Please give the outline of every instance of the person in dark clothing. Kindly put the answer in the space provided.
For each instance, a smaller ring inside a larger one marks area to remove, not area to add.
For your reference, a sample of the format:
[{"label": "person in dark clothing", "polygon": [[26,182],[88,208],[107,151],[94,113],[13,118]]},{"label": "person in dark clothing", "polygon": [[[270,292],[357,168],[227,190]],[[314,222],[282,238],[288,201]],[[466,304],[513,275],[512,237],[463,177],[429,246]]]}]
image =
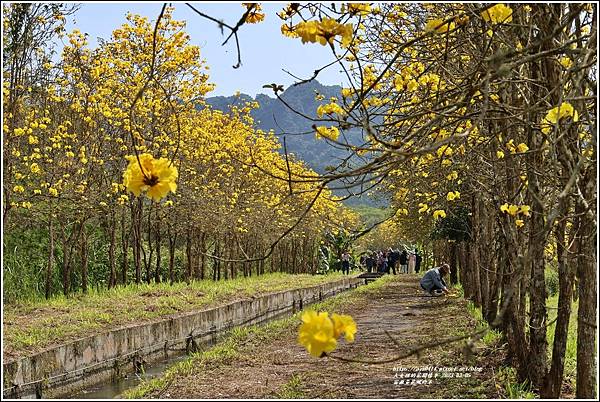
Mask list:
[{"label": "person in dark clothing", "polygon": [[350,255],[346,250],[342,255],[342,270],[343,274],[349,274],[350,259]]},{"label": "person in dark clothing", "polygon": [[396,253],[392,250],[390,249],[387,254],[388,256],[388,274],[390,271],[391,270],[395,276],[396,274],[396,262],[397,264]]},{"label": "person in dark clothing", "polygon": [[448,294],[449,292],[447,285],[443,278],[446,275],[450,272],[449,264],[445,263],[439,267],[433,268],[428,271],[427,272],[420,281],[420,287],[424,290],[426,294],[433,296],[439,296],[443,294]]},{"label": "person in dark clothing", "polygon": [[406,250],[403,250],[399,257],[400,271],[402,273],[408,273],[408,255]]},{"label": "person in dark clothing", "polygon": [[375,260],[372,253],[370,253],[366,258],[366,262],[367,272],[371,273],[372,272],[375,265]]},{"label": "person in dark clothing", "polygon": [[418,250],[416,253],[416,260],[415,271],[417,274],[420,270],[420,265],[422,260],[422,256],[420,254]]}]

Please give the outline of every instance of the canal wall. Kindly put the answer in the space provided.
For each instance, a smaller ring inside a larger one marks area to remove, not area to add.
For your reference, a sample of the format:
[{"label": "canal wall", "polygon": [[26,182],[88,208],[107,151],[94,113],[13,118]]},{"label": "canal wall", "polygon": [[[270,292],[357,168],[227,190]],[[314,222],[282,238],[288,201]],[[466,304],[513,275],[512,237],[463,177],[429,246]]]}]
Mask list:
[{"label": "canal wall", "polygon": [[311,287],[276,292],[237,301],[205,310],[188,312],[170,316],[148,323],[125,326],[100,334],[79,339],[66,344],[50,348],[35,355],[7,361],[3,365],[3,397],[12,399],[27,398],[58,398],[69,394],[79,389],[110,380],[123,374],[138,371],[153,361],[165,359],[172,355],[199,350],[202,345],[214,344],[218,335],[236,327],[263,323],[286,314],[293,313],[312,303],[325,299],[345,290],[355,288],[364,283],[361,279],[348,277],[340,280]]}]

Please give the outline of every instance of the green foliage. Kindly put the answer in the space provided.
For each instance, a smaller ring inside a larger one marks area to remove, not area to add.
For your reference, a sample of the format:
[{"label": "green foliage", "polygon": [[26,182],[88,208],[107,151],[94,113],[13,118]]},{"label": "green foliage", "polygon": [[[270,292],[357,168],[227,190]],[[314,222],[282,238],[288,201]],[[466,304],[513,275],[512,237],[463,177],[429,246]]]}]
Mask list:
[{"label": "green foliage", "polygon": [[[47,262],[48,238],[45,230],[36,228],[22,228],[18,231],[4,232],[3,253],[3,303],[11,303],[18,299],[38,297],[44,295],[45,273]],[[57,270],[53,270],[52,287],[57,288],[60,284]],[[56,252],[63,254],[60,250]]]},{"label": "green foliage", "polygon": [[549,267],[545,269],[545,275],[546,287],[547,297],[552,297],[558,294],[559,288],[559,279],[557,270]]},{"label": "green foliage", "polygon": [[464,207],[457,207],[448,212],[446,218],[441,218],[436,221],[435,227],[429,236],[433,239],[447,239],[457,241],[467,241],[471,240],[471,224],[470,211]]},{"label": "green foliage", "polygon": [[516,381],[516,374],[514,368],[510,367],[501,367],[498,372],[497,377],[502,385],[507,398],[512,399],[534,399],[536,396],[532,390],[530,385],[526,383],[520,383]]},{"label": "green foliage", "polygon": [[388,208],[380,208],[367,205],[357,205],[350,208],[361,216],[361,221],[365,227],[369,227],[389,217],[392,211]]},{"label": "green foliage", "polygon": [[[488,326],[488,324],[483,317],[481,309],[475,306],[474,302],[468,301],[467,304],[467,310],[470,316],[472,316],[477,322],[477,328],[483,328]],[[491,346],[495,345],[499,342],[502,337],[502,333],[494,329],[490,329],[482,336],[481,342],[486,346]],[[462,287],[459,287],[460,291],[462,292]]]}]

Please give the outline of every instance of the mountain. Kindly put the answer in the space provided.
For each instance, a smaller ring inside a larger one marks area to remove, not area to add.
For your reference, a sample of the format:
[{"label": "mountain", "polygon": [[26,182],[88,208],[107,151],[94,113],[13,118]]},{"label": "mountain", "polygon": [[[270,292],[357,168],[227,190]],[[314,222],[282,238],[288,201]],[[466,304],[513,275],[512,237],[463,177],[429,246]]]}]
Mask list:
[{"label": "mountain", "polygon": [[[255,121],[256,128],[266,131],[273,130],[282,144],[285,137],[286,146],[289,153],[304,161],[314,170],[319,173],[326,173],[332,167],[336,167],[342,160],[350,155],[348,151],[336,148],[323,139],[315,139],[313,124],[321,125],[301,115],[311,118],[317,118],[316,112],[318,105],[329,103],[332,97],[340,98],[341,87],[336,85],[332,86],[321,85],[318,81],[314,80],[304,84],[287,88],[280,96],[282,100],[263,94],[259,94],[254,98],[246,94],[240,94],[236,96],[221,96],[206,98],[207,103],[213,108],[227,112],[231,106],[243,106],[246,102],[255,101],[259,104],[258,108],[253,110],[251,114]],[[350,144],[360,145],[362,141],[362,135],[359,129],[341,131],[341,135],[345,135]],[[354,197],[348,200],[347,204],[373,204],[373,201],[364,197],[359,198]],[[347,195],[347,191],[340,190],[335,193],[340,196]],[[316,94],[324,96],[321,101],[316,100]]]}]

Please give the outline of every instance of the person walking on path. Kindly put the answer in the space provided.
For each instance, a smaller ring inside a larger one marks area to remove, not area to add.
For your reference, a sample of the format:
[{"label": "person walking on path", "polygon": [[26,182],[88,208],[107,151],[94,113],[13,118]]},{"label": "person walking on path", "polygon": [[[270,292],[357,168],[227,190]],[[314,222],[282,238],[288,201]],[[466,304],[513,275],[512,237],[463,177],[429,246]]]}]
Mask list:
[{"label": "person walking on path", "polygon": [[400,271],[402,273],[408,273],[408,256],[406,250],[403,250],[399,257]]},{"label": "person walking on path", "polygon": [[408,260],[408,273],[413,274],[415,273],[416,260],[416,256],[412,251],[409,255]]},{"label": "person walking on path", "polygon": [[450,272],[449,264],[445,263],[439,267],[433,268],[427,271],[423,277],[420,281],[420,285],[427,295],[435,296],[439,296],[443,294],[448,294],[449,292],[447,285],[443,278],[446,275]]},{"label": "person walking on path", "polygon": [[418,273],[419,273],[422,259],[422,257],[418,251],[416,251],[416,257],[415,272]]},{"label": "person walking on path", "polygon": [[349,255],[348,251],[344,251],[344,252],[342,255],[342,270],[343,274],[349,274],[350,258],[350,253]]},{"label": "person walking on path", "polygon": [[374,267],[375,267],[375,258],[374,260],[373,252],[371,252],[367,255],[366,262],[367,272],[371,273],[372,272]]},{"label": "person walking on path", "polygon": [[395,276],[396,274],[396,266],[397,260],[395,251],[390,248],[387,253],[388,259],[388,274],[391,270]]}]

